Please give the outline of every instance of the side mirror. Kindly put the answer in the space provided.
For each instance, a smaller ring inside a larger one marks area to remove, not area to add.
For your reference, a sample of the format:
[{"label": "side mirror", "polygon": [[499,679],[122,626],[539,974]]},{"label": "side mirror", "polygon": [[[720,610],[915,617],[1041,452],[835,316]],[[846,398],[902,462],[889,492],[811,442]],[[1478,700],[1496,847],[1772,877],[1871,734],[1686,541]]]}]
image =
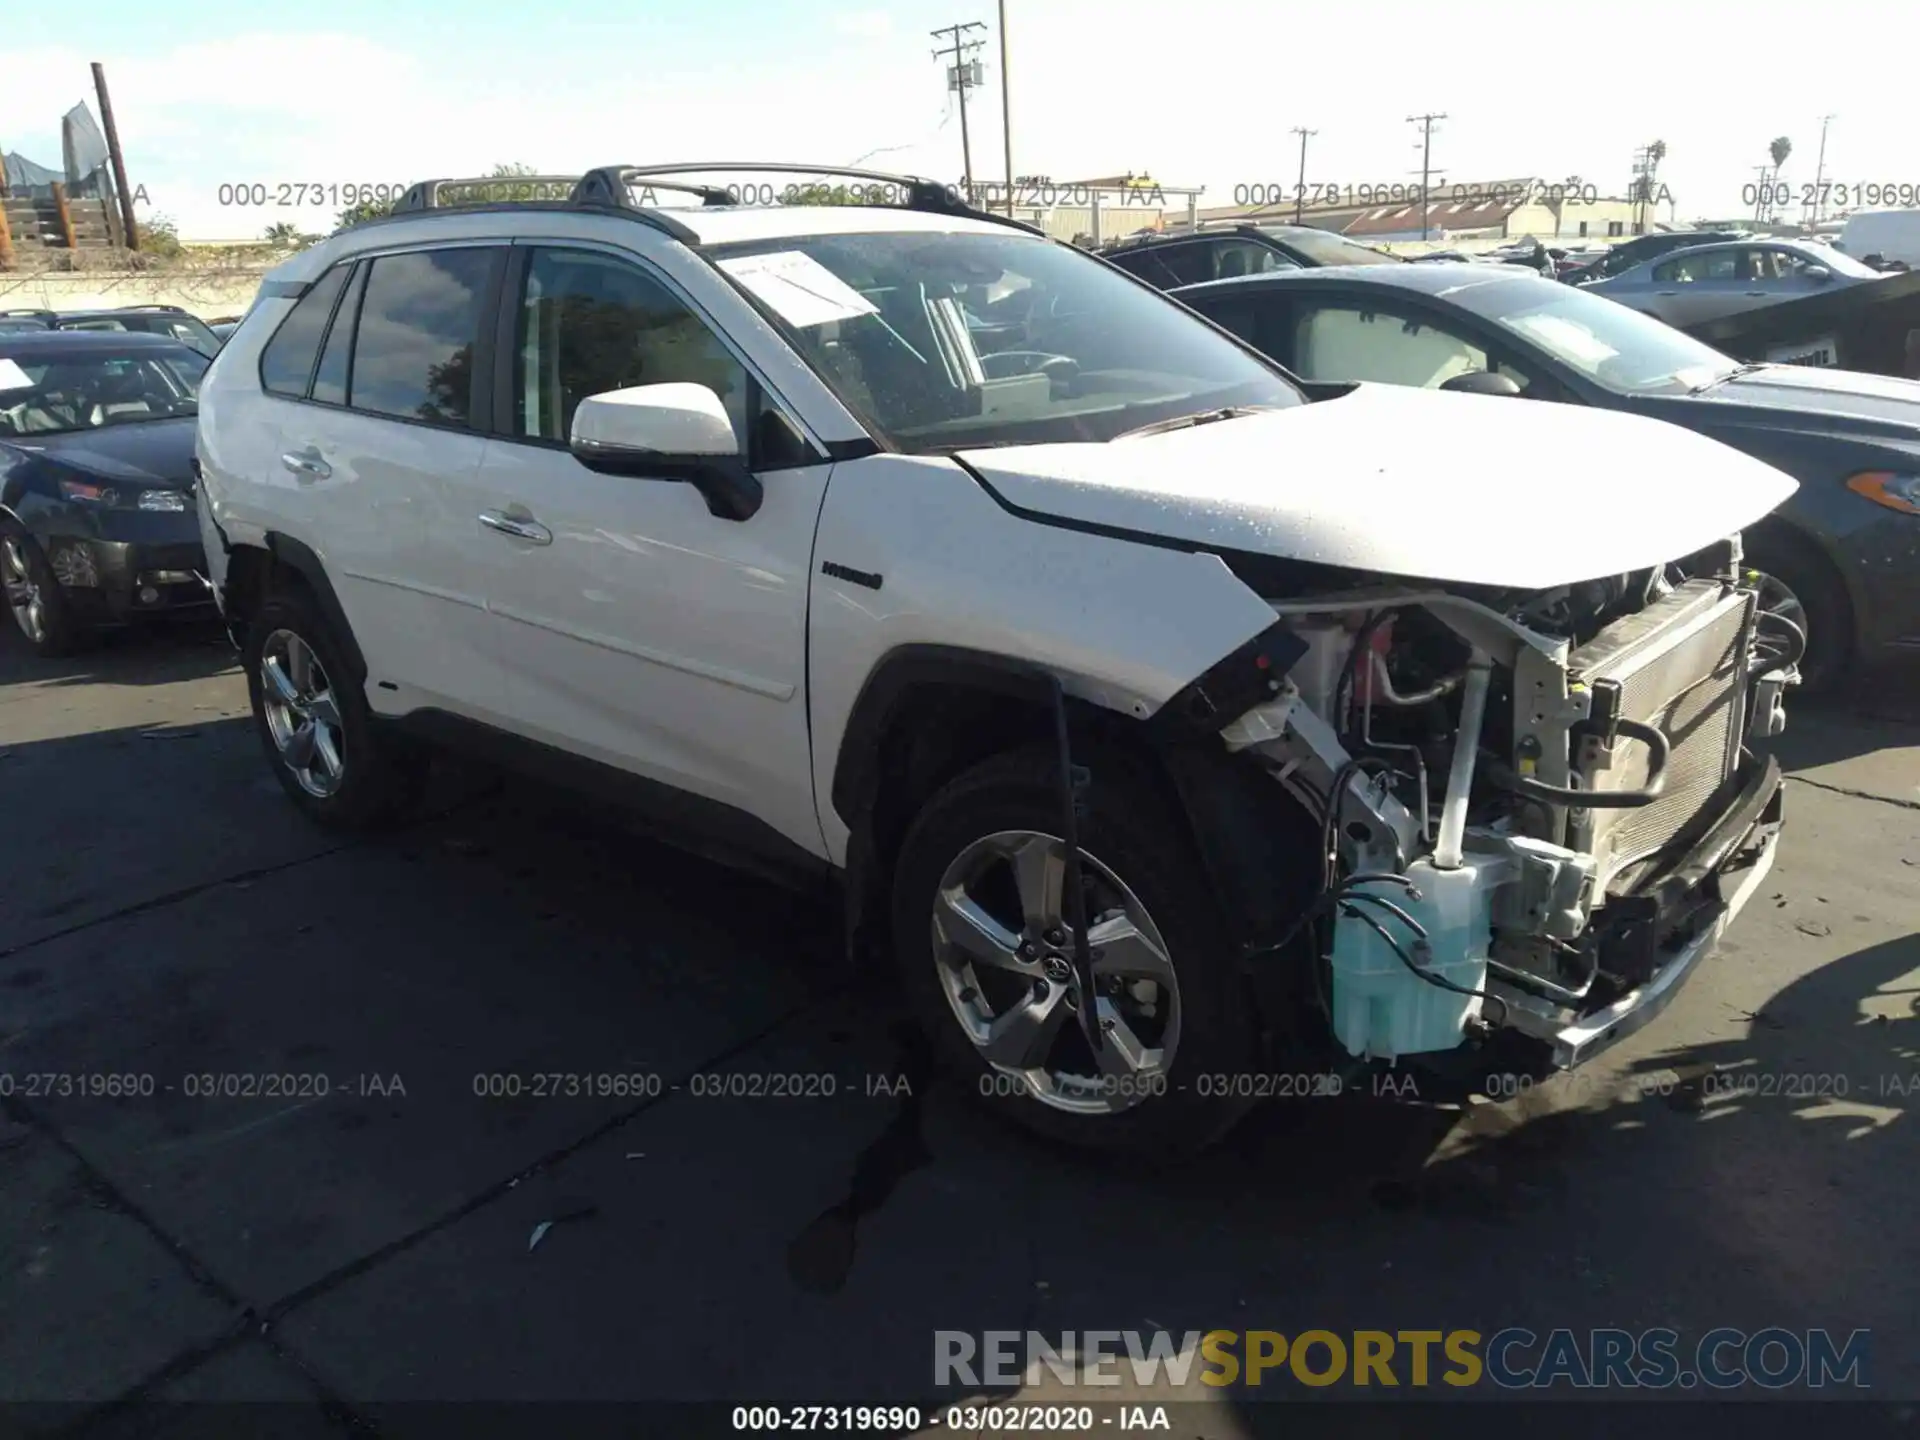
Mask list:
[{"label": "side mirror", "polygon": [[1522,394],[1520,386],[1509,376],[1501,373],[1482,371],[1469,371],[1452,377],[1441,384],[1438,388],[1445,391],[1513,397]]},{"label": "side mirror", "polygon": [[714,516],[743,521],[754,516],[764,499],[764,487],[747,465],[727,411],[715,392],[702,384],[675,382],[630,387],[585,397],[575,409],[568,448],[581,464],[600,473],[686,482],[699,490]]},{"label": "side mirror", "polygon": [[1807,265],[1803,272],[1805,278],[1818,282],[1825,282],[1832,279],[1833,273],[1828,267],[1817,265]]}]

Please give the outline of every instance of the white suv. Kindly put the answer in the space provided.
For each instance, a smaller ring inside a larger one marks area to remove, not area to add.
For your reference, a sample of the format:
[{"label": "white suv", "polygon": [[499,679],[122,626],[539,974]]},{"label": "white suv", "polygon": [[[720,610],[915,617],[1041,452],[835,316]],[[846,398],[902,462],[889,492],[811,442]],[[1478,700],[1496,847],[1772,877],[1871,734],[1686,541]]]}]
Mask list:
[{"label": "white suv", "polygon": [[1637,417],[1387,386],[1306,386],[1176,302],[1101,260],[922,182],[853,174],[878,189],[854,205],[758,204],[664,166],[519,185],[557,199],[448,205],[454,181],[416,186],[392,217],[352,227],[276,268],[202,385],[198,450],[206,547],[270,760],[292,799],[321,822],[364,825],[397,812],[430,741],[463,746],[646,808],[672,833],[843,885],[855,953],[891,953],[912,1004],[969,1089],[1059,1138],[1158,1155],[1203,1143],[1264,1094],[1329,1093],[1361,1067],[1571,1067],[1657,1014],[1762,878],[1779,828],[1780,774],[1748,741],[1777,729],[1799,635],[1742,581],[1737,533],[1792,493],[1793,480],[1712,440]]}]

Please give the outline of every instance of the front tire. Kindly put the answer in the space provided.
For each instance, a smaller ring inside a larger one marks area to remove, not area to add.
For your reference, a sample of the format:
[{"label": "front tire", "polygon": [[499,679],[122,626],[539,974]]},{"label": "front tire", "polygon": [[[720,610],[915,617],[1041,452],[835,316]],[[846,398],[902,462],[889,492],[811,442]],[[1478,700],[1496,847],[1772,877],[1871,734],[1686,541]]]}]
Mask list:
[{"label": "front tire", "polygon": [[331,829],[358,830],[373,828],[395,819],[413,800],[419,791],[418,764],[377,733],[363,691],[353,679],[338,638],[303,595],[282,592],[267,599],[251,620],[243,655],[256,728],[276,777],[291,799],[314,821]]},{"label": "front tire", "polygon": [[88,636],[36,542],[24,528],[8,520],[0,529],[0,586],[4,587],[4,601],[14,629],[36,656],[45,659],[61,658],[79,649]]},{"label": "front tire", "polygon": [[1841,581],[1824,562],[1800,545],[1771,535],[1754,536],[1746,542],[1745,563],[1775,584],[1762,590],[1762,604],[1796,624],[1807,636],[1807,649],[1799,664],[1802,693],[1811,696],[1831,695],[1850,669],[1854,649],[1851,607]]},{"label": "front tire", "polygon": [[1154,783],[1117,756],[1097,758],[1079,833],[1102,1043],[1097,1056],[1081,1025],[1086,1003],[1073,972],[1066,920],[1057,756],[1040,747],[990,759],[947,784],[924,806],[902,842],[893,893],[893,946],[910,1003],[939,1056],[983,1104],[1035,1132],[1067,1144],[1156,1162],[1190,1155],[1227,1132],[1249,1106],[1230,1077],[1246,1077],[1257,1052],[1257,1031],[1211,891],[1181,817]]}]

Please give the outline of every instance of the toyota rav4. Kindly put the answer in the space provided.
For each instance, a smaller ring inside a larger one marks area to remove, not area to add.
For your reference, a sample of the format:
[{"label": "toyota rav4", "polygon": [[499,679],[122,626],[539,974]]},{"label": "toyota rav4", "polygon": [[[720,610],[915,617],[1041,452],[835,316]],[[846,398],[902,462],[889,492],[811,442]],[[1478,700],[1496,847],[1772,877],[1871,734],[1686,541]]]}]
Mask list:
[{"label": "toyota rav4", "polygon": [[210,370],[199,397],[200,524],[268,759],[292,800],[323,823],[365,826],[400,812],[431,743],[460,745],[644,808],[675,833],[842,888],[852,957],[890,956],[912,1006],[967,1088],[1054,1137],[1158,1157],[1219,1135],[1261,1090],[1252,1077],[1329,1054],[1347,1068],[1575,1067],[1656,1016],[1762,880],[1778,840],[1781,776],[1752,742],[1779,729],[1799,638],[1744,578],[1737,534],[1793,492],[1792,479],[1715,441],[1637,417],[1379,385],[1304,385],[1213,324],[1109,264],[925,182],[855,173],[862,205],[752,204],[699,172],[799,173],[801,166],[621,168],[515,186],[545,198],[505,204],[461,181],[416,185],[390,217],[356,225],[281,264]]}]

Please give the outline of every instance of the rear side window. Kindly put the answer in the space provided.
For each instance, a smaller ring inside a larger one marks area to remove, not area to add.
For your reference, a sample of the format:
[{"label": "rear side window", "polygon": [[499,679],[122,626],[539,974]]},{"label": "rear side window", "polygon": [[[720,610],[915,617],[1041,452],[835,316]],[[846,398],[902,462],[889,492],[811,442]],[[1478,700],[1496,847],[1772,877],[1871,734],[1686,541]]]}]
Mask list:
[{"label": "rear side window", "polygon": [[362,265],[355,272],[328,334],[314,378],[312,396],[316,402],[343,406],[347,399],[349,376],[349,359],[357,314],[369,267]]},{"label": "rear side window", "polygon": [[305,398],[314,369],[317,354],[337,297],[347,277],[350,263],[341,263],[326,271],[293,307],[263,351],[260,364],[261,383],[266,391],[293,398]]},{"label": "rear side window", "polygon": [[353,349],[349,404],[356,410],[460,428],[471,423],[476,358],[497,248],[473,247],[388,255],[373,260],[364,289]]}]

